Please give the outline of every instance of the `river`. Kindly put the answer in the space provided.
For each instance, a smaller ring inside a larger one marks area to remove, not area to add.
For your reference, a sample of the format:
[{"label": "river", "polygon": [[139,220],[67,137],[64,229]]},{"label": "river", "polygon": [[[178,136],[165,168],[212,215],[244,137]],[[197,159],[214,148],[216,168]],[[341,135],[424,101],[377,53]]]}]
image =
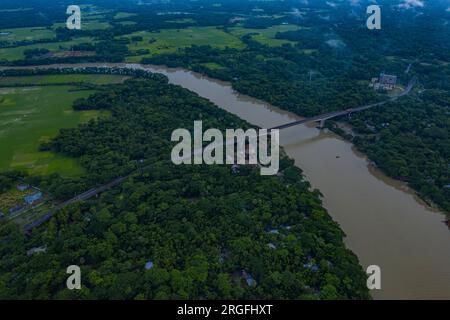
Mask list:
[{"label": "river", "polygon": [[[339,224],[346,234],[345,243],[358,257],[364,269],[369,265],[378,265],[381,269],[381,290],[372,290],[371,294],[376,299],[450,299],[450,232],[443,222],[445,215],[422,202],[406,184],[389,178],[371,164],[365,156],[357,151],[351,143],[326,130],[319,130],[313,125],[301,125],[280,130],[280,142],[286,152],[304,172],[311,185],[322,192],[324,206]],[[173,69],[157,66],[143,66],[135,64],[113,64],[116,66],[145,69],[166,75],[171,83],[184,87],[211,101],[220,107],[259,127],[268,128],[300,119],[297,115],[282,110],[262,101],[235,92],[229,83],[212,79],[183,69]],[[94,66],[91,64],[75,66]],[[63,65],[69,67],[75,65]]]}]

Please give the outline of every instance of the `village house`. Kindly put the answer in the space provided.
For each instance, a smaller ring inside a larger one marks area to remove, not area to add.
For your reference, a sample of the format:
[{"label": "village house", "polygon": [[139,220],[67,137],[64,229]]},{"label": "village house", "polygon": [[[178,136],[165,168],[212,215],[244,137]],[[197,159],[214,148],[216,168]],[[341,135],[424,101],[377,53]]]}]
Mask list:
[{"label": "village house", "polygon": [[389,75],[384,73],[380,73],[380,76],[377,78],[375,77],[371,79],[371,84],[370,82],[369,87],[373,87],[375,91],[376,90],[391,90],[395,89],[396,84],[397,80],[397,76],[393,75]]},{"label": "village house", "polygon": [[24,197],[24,200],[26,204],[31,205],[35,202],[42,198],[42,193],[40,192],[36,192],[32,194]]},{"label": "village house", "polygon": [[19,184],[17,187],[18,190],[22,192],[26,191],[29,187],[27,184]]}]

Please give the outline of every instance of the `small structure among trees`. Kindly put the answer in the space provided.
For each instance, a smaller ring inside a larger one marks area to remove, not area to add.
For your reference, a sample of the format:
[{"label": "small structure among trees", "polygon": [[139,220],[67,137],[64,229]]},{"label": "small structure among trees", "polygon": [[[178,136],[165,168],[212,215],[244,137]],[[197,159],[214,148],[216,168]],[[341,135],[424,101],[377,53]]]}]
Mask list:
[{"label": "small structure among trees", "polygon": [[381,72],[379,78],[372,78],[369,86],[374,88],[376,90],[392,90],[395,88],[397,80],[397,76],[393,75],[389,75]]},{"label": "small structure among trees", "polygon": [[37,201],[37,200],[41,199],[43,195],[42,194],[41,192],[36,192],[32,194],[24,197],[24,200],[26,204],[30,205]]}]

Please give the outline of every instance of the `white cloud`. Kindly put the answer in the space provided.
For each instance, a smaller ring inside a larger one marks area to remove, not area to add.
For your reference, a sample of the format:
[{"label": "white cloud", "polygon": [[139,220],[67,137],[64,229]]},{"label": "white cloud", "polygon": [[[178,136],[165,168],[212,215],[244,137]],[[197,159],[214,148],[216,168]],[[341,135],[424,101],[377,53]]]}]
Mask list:
[{"label": "white cloud", "polygon": [[337,5],[338,4],[328,1],[327,0],[326,4],[331,7],[335,8]]},{"label": "white cloud", "polygon": [[407,9],[417,7],[424,7],[424,3],[423,0],[403,0],[403,3],[399,4],[398,6],[401,8]]},{"label": "white cloud", "polygon": [[359,6],[360,4],[360,0],[350,0],[350,4],[353,6]]}]

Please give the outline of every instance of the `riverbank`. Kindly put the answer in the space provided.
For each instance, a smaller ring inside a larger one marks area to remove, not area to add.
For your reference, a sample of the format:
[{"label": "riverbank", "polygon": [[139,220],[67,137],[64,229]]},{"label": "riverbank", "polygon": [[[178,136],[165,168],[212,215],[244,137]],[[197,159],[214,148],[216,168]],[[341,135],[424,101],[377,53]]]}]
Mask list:
[{"label": "riverbank", "polygon": [[415,189],[406,181],[401,180],[394,177],[389,176],[387,172],[378,166],[376,162],[370,159],[353,141],[353,139],[357,134],[353,131],[353,127],[349,123],[340,121],[330,121],[331,125],[327,128],[344,139],[348,141],[354,145],[356,149],[367,157],[370,165],[396,181],[400,184],[406,185],[424,204],[428,206],[433,210],[437,210],[442,212],[445,220],[441,222],[448,224],[450,230],[450,212],[445,211],[445,209],[441,207]]},{"label": "riverbank", "polygon": [[[317,130],[314,125],[289,128],[281,132],[281,144],[289,155],[304,172],[311,184],[322,192],[324,206],[347,234],[346,242],[350,249],[357,254],[364,268],[372,264],[380,265],[383,275],[383,286],[381,291],[372,291],[373,298],[392,299],[423,299],[427,298],[448,299],[450,295],[450,288],[444,284],[450,282],[450,257],[448,253],[450,249],[450,234],[442,221],[442,213],[427,206],[404,184],[386,176],[380,170],[371,167],[368,159],[349,142],[331,132]],[[140,66],[168,76],[170,82],[182,86],[207,98],[222,108],[260,127],[270,127],[301,119],[301,117],[273,106],[260,100],[237,93],[229,83],[212,79],[186,70],[165,68],[158,66]]]},{"label": "riverbank", "polygon": [[[314,124],[292,127],[281,131],[281,144],[288,155],[295,160],[295,164],[302,169],[309,182],[323,194],[323,205],[346,233],[346,245],[358,256],[363,267],[374,264],[380,266],[382,274],[382,290],[372,291],[372,296],[377,299],[450,299],[450,254],[450,233],[442,221],[443,213],[424,205],[406,185],[388,177],[379,170],[370,165],[370,161],[364,155],[357,151],[354,145],[333,133],[325,130],[317,130]],[[213,102],[221,108],[259,127],[268,128],[301,119],[298,115],[282,110],[263,101],[236,92],[229,83],[213,79],[187,70],[166,68],[158,66],[116,64],[111,66],[144,69],[167,76],[170,83],[176,84],[188,89]]]}]

